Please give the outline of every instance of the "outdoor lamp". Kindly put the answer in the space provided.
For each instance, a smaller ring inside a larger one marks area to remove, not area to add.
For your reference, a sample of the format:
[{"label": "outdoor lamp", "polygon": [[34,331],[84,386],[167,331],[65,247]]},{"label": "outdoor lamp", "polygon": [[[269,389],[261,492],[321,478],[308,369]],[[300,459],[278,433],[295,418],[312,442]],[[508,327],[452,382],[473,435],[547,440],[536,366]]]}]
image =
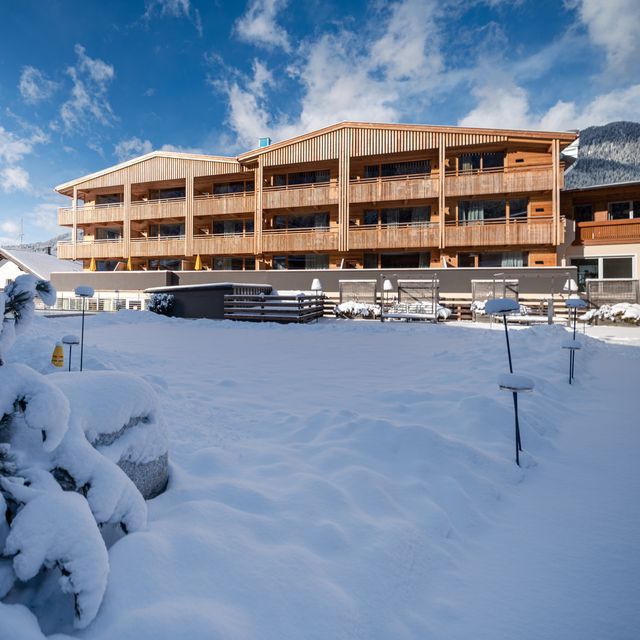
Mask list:
[{"label": "outdoor lamp", "polygon": [[84,335],[85,313],[85,299],[93,297],[94,293],[94,289],[91,286],[82,285],[75,288],[75,295],[82,298],[82,317],[80,349],[80,371],[84,370],[83,369],[83,349]]},{"label": "outdoor lamp", "polygon": [[62,339],[63,344],[69,345],[69,358],[68,371],[72,370],[71,369],[71,362],[72,346],[80,344],[78,337],[74,335],[65,335]]}]

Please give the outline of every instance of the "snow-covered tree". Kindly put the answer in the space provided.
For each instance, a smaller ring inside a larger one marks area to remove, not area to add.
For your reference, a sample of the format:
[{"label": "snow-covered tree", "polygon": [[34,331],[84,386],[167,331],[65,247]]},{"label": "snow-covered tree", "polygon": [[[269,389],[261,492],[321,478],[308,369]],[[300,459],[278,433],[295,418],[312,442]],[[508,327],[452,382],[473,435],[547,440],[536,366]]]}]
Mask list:
[{"label": "snow-covered tree", "polygon": [[[66,374],[43,375],[21,363],[5,363],[4,355],[33,316],[35,295],[48,304],[55,302],[55,291],[50,284],[30,276],[19,276],[0,296],[0,307],[4,312],[0,335],[0,598],[4,597],[21,582],[29,581],[42,571],[59,570],[61,591],[73,595],[75,612],[74,623],[79,629],[88,625],[96,615],[106,589],[109,567],[107,549],[99,527],[108,523],[119,525],[125,533],[146,527],[146,504],[140,492],[121,468],[94,448],[85,435],[86,428],[63,391],[53,380]],[[90,392],[83,401],[90,405],[93,399]],[[98,387],[92,391],[97,398],[102,390]]]}]

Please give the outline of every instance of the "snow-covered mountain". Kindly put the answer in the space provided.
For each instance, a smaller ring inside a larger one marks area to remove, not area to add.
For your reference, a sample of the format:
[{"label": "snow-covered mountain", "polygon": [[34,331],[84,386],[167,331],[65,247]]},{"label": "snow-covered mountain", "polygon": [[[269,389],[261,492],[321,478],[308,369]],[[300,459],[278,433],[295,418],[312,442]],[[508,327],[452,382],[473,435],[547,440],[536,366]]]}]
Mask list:
[{"label": "snow-covered mountain", "polygon": [[71,233],[69,232],[54,237],[47,240],[19,245],[7,246],[6,249],[17,249],[37,252],[50,253],[50,255],[57,256],[57,241],[71,240]]}]

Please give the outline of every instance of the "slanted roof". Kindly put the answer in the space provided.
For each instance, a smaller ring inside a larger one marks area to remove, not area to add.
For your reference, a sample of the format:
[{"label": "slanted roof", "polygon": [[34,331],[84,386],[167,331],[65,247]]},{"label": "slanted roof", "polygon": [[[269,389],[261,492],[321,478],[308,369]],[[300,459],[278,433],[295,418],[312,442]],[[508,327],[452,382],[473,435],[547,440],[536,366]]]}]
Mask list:
[{"label": "slanted roof", "polygon": [[221,173],[231,173],[240,172],[245,170],[234,157],[217,156],[209,155],[162,151],[153,151],[149,153],[58,185],[54,190],[64,195],[72,195],[74,186],[81,188],[90,188],[122,184],[124,173],[129,174],[132,182],[142,182],[152,180],[164,180],[182,177],[186,174],[184,164],[190,164],[194,170],[194,176]]},{"label": "slanted roof", "polygon": [[[283,148],[300,144],[316,138],[326,137],[345,129],[352,129],[362,131],[371,131],[392,134],[398,132],[438,135],[443,132],[448,138],[447,146],[455,146],[485,142],[505,141],[515,139],[524,139],[544,141],[559,139],[568,145],[577,137],[575,132],[542,131],[481,128],[408,124],[377,123],[344,121],[298,136],[240,154],[237,159],[242,163],[254,160],[260,156],[270,154]],[[361,155],[355,147],[361,147],[352,143],[351,155]],[[369,150],[360,149],[365,156]]]},{"label": "slanted roof", "polygon": [[621,121],[587,128],[580,132],[577,159],[565,173],[565,183],[564,190],[591,189],[599,187],[640,183],[640,123]]},{"label": "slanted roof", "polygon": [[37,252],[18,249],[9,249],[0,247],[0,256],[14,263],[22,270],[44,280],[49,280],[52,273],[59,272],[73,272],[82,271],[83,267],[82,263],[66,260],[60,260],[56,257],[43,252]]}]

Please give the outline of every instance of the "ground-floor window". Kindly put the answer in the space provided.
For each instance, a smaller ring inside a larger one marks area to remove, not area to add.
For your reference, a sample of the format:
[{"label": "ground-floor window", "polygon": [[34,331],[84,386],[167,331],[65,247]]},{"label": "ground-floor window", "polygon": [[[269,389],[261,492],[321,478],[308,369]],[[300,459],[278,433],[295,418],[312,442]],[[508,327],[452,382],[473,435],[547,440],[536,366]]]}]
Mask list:
[{"label": "ground-floor window", "polygon": [[430,255],[428,252],[412,253],[408,253],[382,253],[380,264],[382,269],[403,268],[428,268],[430,265]]},{"label": "ground-floor window", "polygon": [[523,267],[528,265],[528,254],[525,252],[491,252],[489,253],[483,253],[479,254],[478,263],[478,267]]},{"label": "ground-floor window", "polygon": [[95,264],[96,264],[96,271],[114,271],[118,264],[118,260],[97,260]]},{"label": "ground-floor window", "polygon": [[149,270],[181,270],[181,259],[150,259],[149,262]]},{"label": "ground-floor window", "polygon": [[213,260],[213,270],[243,270],[244,266],[244,259],[240,257],[215,257]]},{"label": "ground-floor window", "polygon": [[329,269],[329,254],[293,254],[288,256],[274,256],[273,261],[273,269],[280,270],[286,269],[297,270]]},{"label": "ground-floor window", "polygon": [[571,258],[571,262],[572,266],[577,266],[577,271],[578,285],[581,291],[586,289],[586,279],[629,279],[633,278],[633,257],[629,256],[624,256],[620,257]]}]

